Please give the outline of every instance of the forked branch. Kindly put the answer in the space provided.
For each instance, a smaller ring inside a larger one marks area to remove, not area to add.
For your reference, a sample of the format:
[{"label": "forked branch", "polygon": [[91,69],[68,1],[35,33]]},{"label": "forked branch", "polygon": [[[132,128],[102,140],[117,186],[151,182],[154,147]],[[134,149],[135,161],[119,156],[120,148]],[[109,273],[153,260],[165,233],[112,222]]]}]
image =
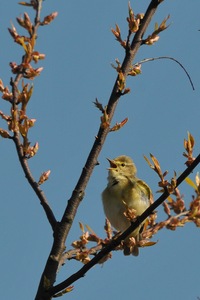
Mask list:
[{"label": "forked branch", "polygon": [[[36,300],[44,300],[51,299],[52,293],[48,294],[56,280],[56,272],[59,265],[59,261],[62,259],[62,255],[65,249],[65,242],[71,227],[79,205],[83,197],[85,189],[91,176],[95,166],[97,165],[98,157],[107,136],[110,130],[109,124],[111,123],[116,107],[121,95],[121,91],[119,89],[119,73],[115,82],[107,107],[106,111],[108,118],[108,126],[100,126],[93,145],[79,179],[70,199],[68,200],[68,204],[61,220],[55,232],[53,245],[46,265],[40,283],[37,295],[36,296]],[[127,47],[125,57],[120,72],[122,75],[122,79],[126,80],[129,71],[136,54],[142,44],[142,38],[157,8],[162,1],[156,0],[152,0],[142,20],[139,28],[134,37],[130,47]],[[48,277],[48,285],[43,284]],[[84,268],[88,268],[89,266],[84,266]],[[103,252],[102,256],[106,255]]]}]

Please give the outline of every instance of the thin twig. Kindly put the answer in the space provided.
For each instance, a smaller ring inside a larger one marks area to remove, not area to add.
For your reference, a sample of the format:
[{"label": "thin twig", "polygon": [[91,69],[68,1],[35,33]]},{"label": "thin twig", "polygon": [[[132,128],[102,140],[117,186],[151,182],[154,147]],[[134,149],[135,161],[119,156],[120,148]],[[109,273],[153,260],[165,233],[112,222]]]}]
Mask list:
[{"label": "thin twig", "polygon": [[[44,193],[40,188],[38,184],[35,180],[31,173],[28,163],[27,159],[24,155],[23,150],[20,139],[20,134],[18,130],[14,130],[13,140],[15,144],[19,160],[25,175],[30,185],[38,197],[42,206],[43,206],[45,212],[49,222],[50,223],[53,230],[55,229],[57,222],[57,221],[49,205]],[[20,81],[23,77],[22,71],[23,69],[24,56],[22,59],[21,67],[21,71],[19,71],[14,80],[12,78],[10,83],[12,87],[13,100],[12,101],[12,107],[13,111],[18,111],[18,104],[17,106],[18,98],[18,86]],[[39,22],[41,7],[42,0],[37,1],[38,5],[38,9],[37,7],[36,12],[35,24],[33,27],[33,35],[36,35],[37,29],[39,25]]]},{"label": "thin twig", "polygon": [[40,23],[40,17],[42,8],[42,4],[43,0],[36,0],[37,2],[37,6],[35,20],[35,26],[37,26],[38,27]]},{"label": "thin twig", "polygon": [[179,61],[172,57],[164,56],[159,56],[161,57],[150,58],[144,59],[135,64],[135,65],[140,64],[146,63],[146,62],[162,59],[168,59],[173,61],[177,63],[184,71],[189,80],[193,90],[195,90],[194,85],[190,76],[186,69]]},{"label": "thin twig", "polygon": [[[62,260],[60,260],[59,264],[59,268],[63,265],[65,264],[66,260],[76,259],[76,256],[81,253],[84,252],[84,249],[82,250],[78,248],[76,249],[71,249],[67,251],[64,254],[63,252]],[[96,255],[104,246],[102,242],[101,244],[97,244],[97,245],[90,248],[91,249],[86,249],[87,255],[92,255],[96,256]]]},{"label": "thin twig", "polygon": [[20,141],[19,134],[15,133],[13,139],[13,140],[15,144],[19,160],[22,168],[24,172],[26,178],[39,199],[42,206],[45,212],[49,222],[50,223],[53,230],[53,232],[56,226],[57,222],[52,210],[49,205],[45,195],[43,191],[41,190],[39,185],[35,180],[31,173],[28,163],[27,158],[25,158],[23,154],[23,150]]}]

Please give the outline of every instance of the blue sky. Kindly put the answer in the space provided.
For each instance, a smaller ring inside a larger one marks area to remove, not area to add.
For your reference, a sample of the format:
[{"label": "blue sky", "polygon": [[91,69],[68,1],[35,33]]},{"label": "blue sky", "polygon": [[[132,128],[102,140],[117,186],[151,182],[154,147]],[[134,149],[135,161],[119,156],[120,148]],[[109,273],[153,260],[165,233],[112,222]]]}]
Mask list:
[{"label": "blue sky", "polygon": [[[46,0],[43,4],[42,16],[58,10],[58,17],[50,26],[40,27],[36,50],[46,54],[46,59],[37,66],[44,66],[42,74],[34,80],[34,93],[31,99],[28,113],[29,117],[38,119],[30,134],[30,138],[33,144],[38,140],[40,147],[39,152],[29,163],[36,179],[44,171],[51,169],[50,179],[42,187],[58,219],[60,219],[64,208],[78,179],[99,127],[100,115],[92,103],[96,98],[105,105],[110,95],[116,76],[114,69],[109,65],[117,59],[123,61],[124,51],[115,40],[110,29],[118,24],[124,37],[127,37],[127,9],[128,1],[60,1]],[[195,86],[194,92],[183,70],[176,64],[168,60],[161,60],[144,64],[140,76],[128,79],[127,86],[131,88],[131,93],[121,99],[114,117],[113,124],[129,117],[129,122],[120,131],[109,134],[99,158],[100,165],[95,169],[76,217],[67,244],[68,249],[71,242],[80,236],[79,221],[90,226],[98,235],[104,236],[104,217],[101,201],[101,192],[106,187],[107,167],[106,157],[113,158],[124,153],[134,158],[138,171],[138,176],[150,185],[156,198],[157,183],[158,179],[145,162],[143,156],[152,153],[159,159],[163,170],[169,170],[169,179],[175,169],[178,175],[184,170],[183,139],[187,137],[187,131],[191,132],[196,140],[195,154],[198,155],[200,144],[199,124],[200,102],[200,71],[199,53],[200,43],[199,0],[188,1],[184,0],[169,0],[161,4],[151,24],[147,34],[152,32],[155,22],[159,23],[170,13],[170,27],[160,35],[160,40],[153,46],[143,46],[136,57],[136,62],[148,57],[171,56],[180,61],[188,71]],[[159,242],[153,247],[141,249],[139,257],[124,257],[122,253],[113,253],[113,258],[102,266],[96,266],[82,279],[75,283],[74,291],[62,299],[114,299],[119,300],[125,297],[140,300],[151,299],[158,300],[177,299],[186,300],[200,297],[199,257],[200,245],[200,231],[191,223],[183,228],[179,228],[174,232],[163,230],[153,239]],[[0,298],[5,300],[16,299],[34,299],[39,280],[52,244],[52,233],[38,200],[26,181],[18,161],[12,141],[0,139],[1,167],[1,195],[0,228],[1,241]],[[0,59],[0,77],[5,85],[9,85],[10,76],[9,61],[19,62],[23,50],[12,41],[7,30],[11,21],[17,26],[15,18],[26,11],[32,16],[31,9],[20,6],[14,0],[9,6],[6,0],[0,2],[0,34],[1,38]],[[80,268],[81,264],[69,261],[60,272],[57,279],[62,280]],[[136,1],[130,3],[135,13],[144,12],[150,1]],[[180,192],[185,195],[186,205],[190,202],[193,191],[183,184]],[[9,114],[9,105],[2,99],[0,109]],[[163,216],[161,207],[157,212],[160,220]],[[190,177],[194,179],[199,166]],[[0,128],[5,124],[0,119]]]}]

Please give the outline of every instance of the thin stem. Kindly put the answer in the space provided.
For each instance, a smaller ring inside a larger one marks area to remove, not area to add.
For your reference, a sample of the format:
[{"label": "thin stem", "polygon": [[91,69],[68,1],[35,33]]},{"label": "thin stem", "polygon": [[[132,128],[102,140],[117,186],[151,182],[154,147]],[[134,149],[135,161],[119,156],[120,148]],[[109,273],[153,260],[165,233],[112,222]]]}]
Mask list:
[{"label": "thin stem", "polygon": [[137,63],[136,64],[136,65],[139,64],[145,63],[151,61],[153,61],[161,59],[167,59],[171,60],[175,62],[183,69],[186,74],[186,75],[188,78],[193,90],[195,90],[194,85],[191,78],[189,74],[185,68],[179,61],[172,57],[166,56],[159,56],[161,57],[147,58],[142,60]]},{"label": "thin stem", "polygon": [[39,185],[38,184],[35,180],[31,173],[28,163],[27,159],[24,157],[23,152],[22,146],[20,142],[20,138],[18,133],[15,133],[13,139],[13,140],[15,144],[19,160],[23,170],[26,178],[39,199],[42,206],[45,212],[49,222],[50,223],[53,230],[53,232],[56,226],[57,222],[57,221],[49,205],[45,195],[43,191],[41,190]]},{"label": "thin stem", "polygon": [[37,0],[36,16],[35,19],[35,25],[39,26],[40,22],[40,17],[42,8],[42,4],[43,0]]},{"label": "thin stem", "polygon": [[[20,139],[20,134],[18,129],[15,129],[14,132],[13,138],[12,138],[15,144],[19,160],[25,175],[30,185],[36,194],[39,199],[41,204],[43,207],[49,222],[50,223],[53,230],[55,229],[57,222],[57,221],[49,205],[44,193],[40,188],[40,187],[32,175],[28,164],[27,158],[24,156],[23,149]],[[11,78],[12,94],[13,94],[12,107],[13,111],[18,111],[18,104],[17,106],[18,98],[18,86],[20,81],[23,77],[23,66],[22,66],[20,72],[16,75],[14,80],[12,79]],[[33,32],[32,37],[36,34],[38,27],[40,23],[40,16],[42,0],[38,0],[37,3],[38,3],[38,7],[36,9],[36,13],[35,24],[33,27]],[[24,61],[24,57],[23,56],[21,65],[22,65]]]}]

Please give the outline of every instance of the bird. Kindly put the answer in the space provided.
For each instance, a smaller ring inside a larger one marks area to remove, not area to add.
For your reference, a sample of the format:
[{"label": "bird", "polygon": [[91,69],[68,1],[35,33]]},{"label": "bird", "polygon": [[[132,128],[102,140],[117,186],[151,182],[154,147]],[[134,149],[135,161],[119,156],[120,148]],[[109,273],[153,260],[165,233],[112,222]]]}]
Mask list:
[{"label": "bird", "polygon": [[[140,179],[136,177],[137,170],[135,165],[133,161],[130,157],[125,155],[121,155],[113,159],[106,158],[109,162],[110,166],[108,169],[108,181],[107,186],[102,193],[102,199],[104,212],[107,218],[111,224],[117,231],[124,232],[131,225],[131,221],[126,215],[127,210],[133,210],[136,217],[141,215],[150,205],[153,199],[152,192],[150,188],[145,182]],[[136,256],[139,254],[139,250],[137,244],[130,246],[130,238],[134,237],[136,242],[140,240],[140,235],[145,221],[136,229],[125,239],[124,244],[124,254],[127,255],[132,254]]]}]

